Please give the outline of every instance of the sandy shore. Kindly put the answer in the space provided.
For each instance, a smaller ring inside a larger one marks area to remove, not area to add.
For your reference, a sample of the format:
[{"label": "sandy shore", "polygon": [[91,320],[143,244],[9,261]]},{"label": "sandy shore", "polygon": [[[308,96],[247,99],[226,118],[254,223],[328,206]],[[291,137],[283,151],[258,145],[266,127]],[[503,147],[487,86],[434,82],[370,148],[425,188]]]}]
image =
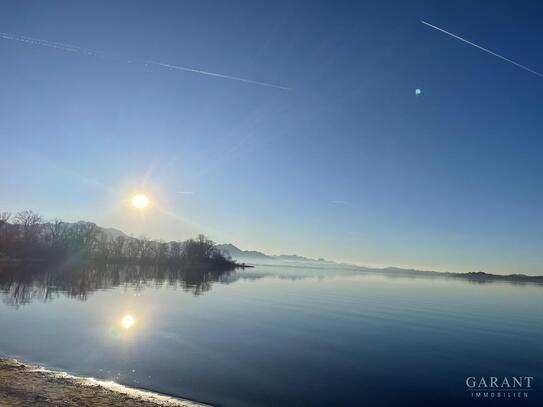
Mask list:
[{"label": "sandy shore", "polygon": [[159,406],[210,407],[202,404],[127,387],[111,382],[98,381],[90,378],[81,378],[31,365],[25,364],[13,359],[0,359],[0,406],[75,406],[79,407],[92,406],[130,406],[153,407]]}]

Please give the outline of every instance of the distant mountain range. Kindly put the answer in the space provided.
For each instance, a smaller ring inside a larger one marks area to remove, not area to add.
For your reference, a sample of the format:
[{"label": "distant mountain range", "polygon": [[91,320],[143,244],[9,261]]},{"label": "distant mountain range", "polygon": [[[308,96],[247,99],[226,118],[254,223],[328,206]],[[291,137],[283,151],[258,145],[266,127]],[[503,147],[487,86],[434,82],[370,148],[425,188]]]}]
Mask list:
[{"label": "distant mountain range", "polygon": [[226,254],[230,255],[233,259],[246,261],[255,260],[282,261],[307,262],[325,264],[338,264],[338,263],[320,258],[316,259],[300,256],[295,254],[289,255],[284,254],[278,255],[270,255],[257,251],[242,250],[232,244],[221,244],[216,247]]},{"label": "distant mountain range", "polygon": [[269,259],[267,260],[273,259],[273,256],[270,256],[258,251],[242,250],[232,244],[220,244],[216,246],[220,250],[225,254],[229,255],[235,259],[239,258],[252,259]]},{"label": "distant mountain range", "polygon": [[385,273],[391,276],[418,276],[454,278],[464,279],[480,283],[499,281],[514,283],[532,283],[543,284],[543,276],[530,276],[521,274],[499,275],[482,272],[472,272],[462,273],[448,272],[426,271],[422,270],[393,267],[379,268],[367,267],[346,263],[342,263],[326,260],[321,258],[315,259],[297,255],[270,255],[257,251],[242,250],[232,244],[221,244],[217,246],[223,253],[231,256],[234,260],[246,262],[261,262],[261,264],[271,263],[276,264],[286,264],[299,267],[305,265],[309,267],[330,268],[340,268],[363,272],[374,272]]}]

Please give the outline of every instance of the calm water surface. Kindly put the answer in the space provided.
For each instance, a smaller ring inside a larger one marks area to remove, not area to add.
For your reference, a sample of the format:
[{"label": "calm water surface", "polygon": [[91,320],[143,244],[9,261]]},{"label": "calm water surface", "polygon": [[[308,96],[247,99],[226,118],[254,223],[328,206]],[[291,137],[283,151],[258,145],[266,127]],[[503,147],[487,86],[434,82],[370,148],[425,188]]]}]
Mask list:
[{"label": "calm water surface", "polygon": [[[418,277],[392,277],[383,274],[293,267],[260,266],[253,269],[222,274],[172,271],[153,268],[110,268],[97,270],[3,273],[0,277],[0,353],[76,374],[104,379],[222,406],[455,405],[543,405],[543,286],[500,283],[476,283],[453,279]],[[465,388],[466,376],[534,376],[535,388],[527,400],[473,400]],[[120,321],[130,314],[135,323],[125,328]]]}]

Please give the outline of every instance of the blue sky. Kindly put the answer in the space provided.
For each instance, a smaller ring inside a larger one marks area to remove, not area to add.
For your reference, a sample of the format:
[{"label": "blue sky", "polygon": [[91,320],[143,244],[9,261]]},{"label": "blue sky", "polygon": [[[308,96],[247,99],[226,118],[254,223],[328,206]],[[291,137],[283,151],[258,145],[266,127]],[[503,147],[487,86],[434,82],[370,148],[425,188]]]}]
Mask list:
[{"label": "blue sky", "polygon": [[[182,239],[204,232],[217,241],[273,253],[293,253],[373,265],[396,265],[438,270],[539,273],[542,265],[542,130],[541,100],[543,79],[421,24],[421,19],[451,31],[533,69],[543,71],[542,26],[543,5],[530,2],[309,2],[119,1],[115,2],[29,1],[1,1],[0,6],[0,31],[85,47],[116,56],[115,60],[0,39],[0,139],[3,153],[0,162],[0,208],[4,210],[34,209],[48,218],[58,217],[71,221],[83,219],[153,238]],[[290,87],[287,91],[192,73],[169,70],[128,60],[150,60],[200,69]],[[142,215],[125,203],[129,196],[140,189],[150,195],[154,204]]]}]

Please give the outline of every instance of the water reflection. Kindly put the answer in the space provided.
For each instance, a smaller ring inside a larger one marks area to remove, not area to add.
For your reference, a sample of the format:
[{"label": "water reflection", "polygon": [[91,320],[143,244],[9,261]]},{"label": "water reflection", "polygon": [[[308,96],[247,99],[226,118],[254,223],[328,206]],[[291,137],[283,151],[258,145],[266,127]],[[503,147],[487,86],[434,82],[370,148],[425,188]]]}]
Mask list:
[{"label": "water reflection", "polygon": [[[495,281],[489,284],[452,277],[392,272],[385,273],[302,267],[259,267],[227,273],[220,273],[150,267],[108,267],[0,271],[0,296],[12,304],[37,301],[21,310],[0,303],[0,353],[85,376],[90,376],[218,405],[242,407],[367,405],[372,407],[403,405],[430,406],[459,406],[472,402],[465,390],[466,376],[501,375],[537,376],[543,369],[543,323],[541,309],[541,285],[514,285]],[[67,295],[87,301],[79,303],[62,298],[45,304],[37,302]],[[208,295],[194,296],[211,289]]]},{"label": "water reflection", "polygon": [[128,314],[124,316],[121,321],[121,324],[123,328],[128,329],[132,327],[135,321],[133,317],[129,314]]},{"label": "water reflection", "polygon": [[515,275],[505,276],[481,275],[476,273],[455,274],[451,273],[420,272],[412,270],[383,270],[375,269],[323,268],[296,266],[282,267],[260,266],[256,269],[220,271],[211,268],[191,267],[179,267],[148,265],[100,265],[90,264],[75,266],[52,267],[39,264],[28,264],[14,268],[0,268],[0,295],[5,304],[17,306],[35,301],[48,301],[63,295],[83,301],[87,300],[89,295],[98,290],[104,290],[124,286],[138,290],[146,287],[157,288],[164,286],[178,287],[197,296],[209,291],[214,283],[230,284],[241,279],[247,280],[270,279],[297,281],[307,279],[321,280],[339,278],[357,278],[376,276],[390,280],[434,280],[465,281],[472,285],[502,284],[513,285],[532,285],[543,286],[543,277]]},{"label": "water reflection", "polygon": [[[0,269],[0,294],[4,303],[10,305],[17,306],[35,301],[49,301],[61,295],[65,295],[83,301],[87,300],[89,295],[98,290],[103,290],[125,285],[132,288],[157,287],[165,285],[181,288],[196,295],[200,295],[210,290],[215,281],[228,282],[229,276],[236,272],[218,270],[196,267],[192,268],[188,267],[180,268],[161,266],[120,265],[87,265],[55,267],[32,264],[27,264],[16,268]],[[132,317],[126,314],[122,324],[126,329],[135,322]]]}]

